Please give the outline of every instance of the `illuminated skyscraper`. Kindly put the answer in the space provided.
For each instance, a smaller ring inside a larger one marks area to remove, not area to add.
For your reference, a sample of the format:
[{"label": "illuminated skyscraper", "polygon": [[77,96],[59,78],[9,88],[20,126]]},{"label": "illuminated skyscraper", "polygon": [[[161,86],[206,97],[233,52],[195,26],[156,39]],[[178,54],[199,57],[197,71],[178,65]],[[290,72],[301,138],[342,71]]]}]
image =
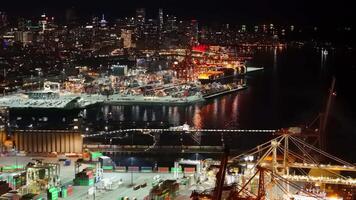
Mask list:
[{"label": "illuminated skyscraper", "polygon": [[134,47],[132,40],[132,30],[130,30],[122,29],[121,32],[121,37],[123,41],[123,47],[126,48],[130,48]]},{"label": "illuminated skyscraper", "polygon": [[146,13],[144,8],[140,8],[136,10],[136,25],[139,26],[143,26],[145,22]]},{"label": "illuminated skyscraper", "polygon": [[47,18],[46,14],[42,14],[39,21],[39,25],[41,28],[43,33],[47,28],[48,22],[48,16]]},{"label": "illuminated skyscraper", "polygon": [[142,37],[143,33],[144,25],[145,23],[146,13],[144,8],[139,8],[137,9],[136,10],[135,26],[136,26],[135,32],[136,40],[138,40]]},{"label": "illuminated skyscraper", "polygon": [[174,31],[178,29],[177,24],[177,18],[175,16],[171,15],[167,15],[167,20],[165,26],[166,24],[166,30],[169,32]]},{"label": "illuminated skyscraper", "polygon": [[163,9],[161,7],[159,10],[159,39],[160,43],[161,43],[163,35],[164,20],[163,15],[164,17],[163,13]]},{"label": "illuminated skyscraper", "polygon": [[246,32],[246,25],[242,25],[241,28],[241,32],[244,33]]},{"label": "illuminated skyscraper", "polygon": [[32,42],[33,38],[33,36],[32,32],[28,31],[16,31],[15,34],[15,41],[17,41],[23,43],[23,45],[26,45]]},{"label": "illuminated skyscraper", "polygon": [[161,31],[163,29],[164,21],[163,15],[164,17],[163,13],[163,9],[161,7],[159,10],[159,26]]},{"label": "illuminated skyscraper", "polygon": [[107,23],[107,20],[106,22],[104,14],[102,14],[102,18],[100,22],[100,26],[103,27],[105,27]]}]

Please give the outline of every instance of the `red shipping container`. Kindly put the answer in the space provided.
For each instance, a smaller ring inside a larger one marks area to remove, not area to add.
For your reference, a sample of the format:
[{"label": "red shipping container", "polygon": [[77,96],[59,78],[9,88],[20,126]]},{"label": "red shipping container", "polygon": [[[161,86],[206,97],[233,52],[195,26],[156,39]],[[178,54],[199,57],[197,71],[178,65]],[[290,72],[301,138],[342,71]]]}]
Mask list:
[{"label": "red shipping container", "polygon": [[163,173],[169,173],[169,167],[158,167],[158,172]]},{"label": "red shipping container", "polygon": [[71,185],[70,184],[67,188],[67,195],[69,196],[73,194],[73,186]]},{"label": "red shipping container", "polygon": [[193,167],[185,167],[184,169],[184,173],[195,173],[195,168]]}]

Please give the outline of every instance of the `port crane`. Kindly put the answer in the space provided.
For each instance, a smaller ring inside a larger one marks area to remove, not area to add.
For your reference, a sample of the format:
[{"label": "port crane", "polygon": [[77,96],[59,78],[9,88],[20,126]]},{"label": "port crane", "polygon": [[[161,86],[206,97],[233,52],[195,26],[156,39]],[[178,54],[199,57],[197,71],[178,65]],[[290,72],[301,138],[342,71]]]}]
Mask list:
[{"label": "port crane", "polygon": [[[245,153],[231,159],[237,161],[247,156],[258,158],[251,169],[252,171],[255,167],[260,166],[269,169],[276,173],[281,174],[283,177],[292,181],[325,183],[332,184],[340,184],[356,186],[356,179],[346,177],[334,171],[343,172],[341,171],[352,172],[356,172],[356,166],[340,159],[328,153],[309,144],[297,137],[292,133],[281,135],[265,143],[260,145]],[[330,176],[328,177],[319,176],[321,177],[312,176],[307,173],[308,170],[318,170],[323,171]],[[291,174],[289,170],[293,170],[296,174]],[[316,158],[312,155],[319,155],[319,158]]]},{"label": "port crane", "polygon": [[[215,194],[225,194],[224,199],[233,200],[251,200],[274,199],[282,199],[281,194],[277,197],[272,197],[275,193],[283,194],[283,199],[290,199],[295,198],[295,195],[303,195],[315,199],[326,199],[321,194],[306,190],[298,183],[316,183],[321,184],[344,185],[356,187],[356,178],[346,177],[337,172],[356,172],[356,166],[340,159],[307,143],[298,137],[300,133],[300,128],[290,128],[288,132],[284,130],[283,134],[244,153],[230,158],[227,163],[224,155],[220,164],[220,169],[218,174],[215,188],[199,192],[194,190],[190,198],[195,200],[202,199],[220,199]],[[236,182],[230,185],[221,185],[221,181],[224,180],[221,176],[221,172],[225,172],[227,165],[236,163],[247,162],[245,157],[253,158],[257,158],[249,161],[251,165],[242,177],[248,182]],[[250,191],[252,181],[257,179],[258,187],[257,192]],[[316,176],[310,173],[313,170],[317,170],[327,172],[327,175]],[[322,159],[313,157],[310,152],[314,152],[325,158]],[[330,161],[327,164],[320,161]],[[297,190],[300,194],[295,194]]]},{"label": "port crane", "polygon": [[[215,188],[210,189],[199,192],[200,191],[193,191],[190,197],[193,200],[219,200],[223,199],[230,200],[254,200],[277,199],[293,199],[293,195],[289,191],[289,187],[291,187],[295,190],[305,192],[303,194],[318,200],[323,198],[322,197],[309,191],[305,190],[299,185],[290,181],[282,176],[273,172],[272,170],[259,166],[256,167],[256,170],[250,178],[242,186],[238,183],[234,183],[229,185],[224,185],[224,178],[226,170],[227,164],[227,155],[225,152],[222,158],[219,172],[217,174],[217,179]],[[258,186],[257,191],[251,191],[248,186],[256,179],[258,179]],[[276,198],[272,196],[275,195],[276,190],[272,191],[268,191],[275,185],[278,190],[278,194]]]}]

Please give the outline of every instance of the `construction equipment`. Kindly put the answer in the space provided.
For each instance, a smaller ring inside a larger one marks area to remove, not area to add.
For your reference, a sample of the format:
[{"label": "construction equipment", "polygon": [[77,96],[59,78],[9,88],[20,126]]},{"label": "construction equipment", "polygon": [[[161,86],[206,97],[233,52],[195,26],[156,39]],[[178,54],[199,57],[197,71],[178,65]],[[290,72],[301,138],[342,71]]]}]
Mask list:
[{"label": "construction equipment", "polygon": [[28,187],[31,192],[31,193],[38,194],[47,189],[53,187],[58,187],[60,184],[60,180],[59,176],[60,172],[60,165],[57,163],[42,163],[42,161],[38,161],[33,165],[31,164],[27,165],[26,170],[26,183],[27,189]]}]

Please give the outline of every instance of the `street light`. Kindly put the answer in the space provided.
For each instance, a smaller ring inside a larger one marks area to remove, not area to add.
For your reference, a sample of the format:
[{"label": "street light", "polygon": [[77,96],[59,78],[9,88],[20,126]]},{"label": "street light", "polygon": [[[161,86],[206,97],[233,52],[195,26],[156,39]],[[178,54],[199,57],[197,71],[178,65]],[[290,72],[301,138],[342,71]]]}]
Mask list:
[{"label": "street light", "polygon": [[110,138],[110,148],[112,151],[112,138]]}]

